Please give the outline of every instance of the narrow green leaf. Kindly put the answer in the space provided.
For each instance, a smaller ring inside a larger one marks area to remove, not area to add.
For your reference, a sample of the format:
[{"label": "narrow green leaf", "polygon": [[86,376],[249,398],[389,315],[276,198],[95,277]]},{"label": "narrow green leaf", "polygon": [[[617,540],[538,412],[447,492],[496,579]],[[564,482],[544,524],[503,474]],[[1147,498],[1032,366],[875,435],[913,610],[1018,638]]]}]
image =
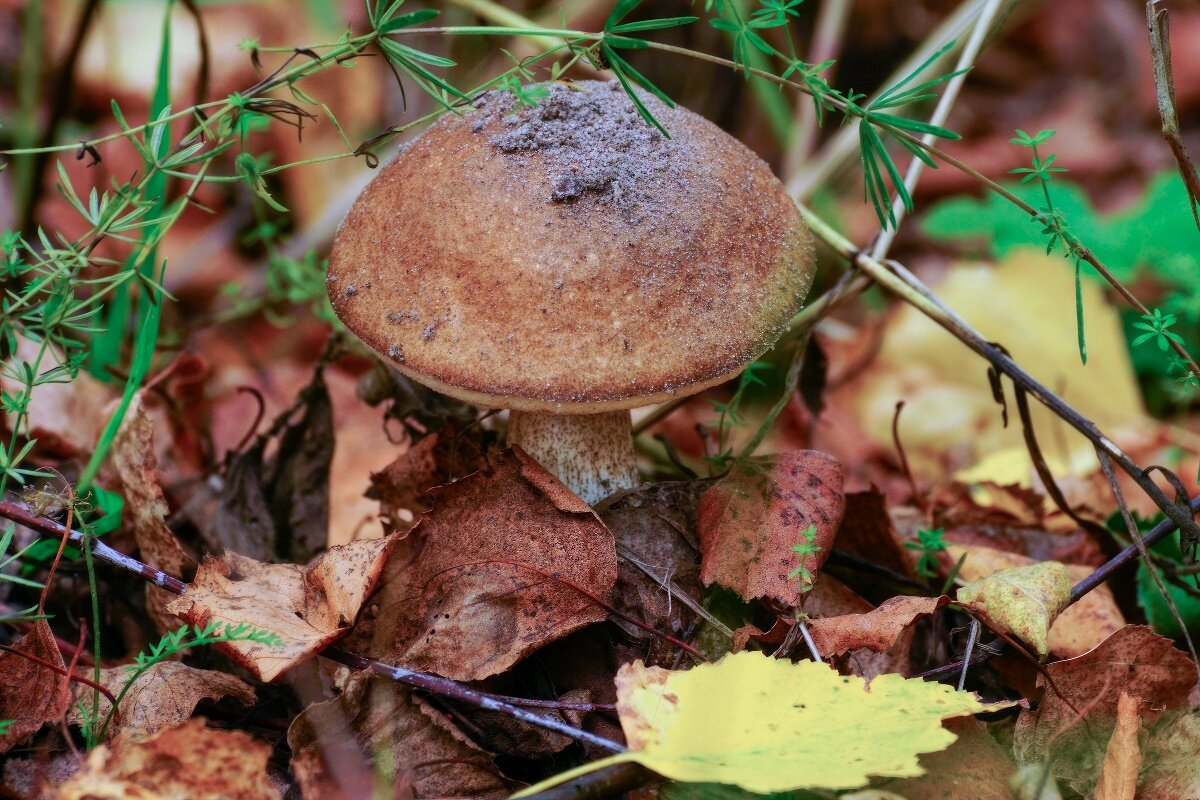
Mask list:
[{"label": "narrow green leaf", "polygon": [[680,16],[676,17],[620,24],[606,29],[606,32],[617,33],[628,33],[662,29],[690,24],[695,22],[700,18],[693,16]]},{"label": "narrow green leaf", "polygon": [[431,9],[423,9],[396,17],[384,23],[377,29],[379,33],[385,35],[391,32],[423,23],[435,18],[441,13],[437,10]]}]

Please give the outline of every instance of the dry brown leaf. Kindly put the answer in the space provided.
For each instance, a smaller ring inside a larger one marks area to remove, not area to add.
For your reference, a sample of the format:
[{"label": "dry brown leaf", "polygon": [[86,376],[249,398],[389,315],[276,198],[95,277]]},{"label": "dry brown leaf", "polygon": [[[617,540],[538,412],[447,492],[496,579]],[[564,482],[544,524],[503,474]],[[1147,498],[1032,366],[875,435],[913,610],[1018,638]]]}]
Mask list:
[{"label": "dry brown leaf", "polygon": [[[618,579],[609,599],[614,608],[646,623],[656,630],[682,637],[695,615],[672,589],[671,584],[694,599],[702,596],[699,574],[698,553],[693,543],[698,502],[709,481],[663,482],[621,495],[616,501],[598,512],[615,537],[622,558],[618,566]],[[618,620],[618,624],[631,641],[646,648],[645,663],[671,667],[678,651],[675,646],[631,624]]]},{"label": "dry brown leaf", "polygon": [[1015,728],[1014,753],[1021,763],[1050,762],[1054,773],[1082,793],[1088,793],[1095,785],[1109,740],[1117,724],[1117,712],[1121,693],[1127,693],[1138,702],[1138,715],[1150,725],[1166,711],[1183,707],[1197,679],[1196,671],[1189,657],[1174,647],[1170,640],[1155,634],[1148,627],[1128,625],[1084,655],[1047,665],[1045,669],[1058,691],[1039,679],[1045,693],[1036,712],[1022,711]]},{"label": "dry brown leaf", "polygon": [[[698,527],[702,556],[701,578],[706,586],[716,582],[738,593],[744,599],[771,598],[791,607],[798,606],[802,595],[812,585],[790,575],[795,568],[805,568],[814,578],[830,552],[844,509],[843,470],[835,458],[819,451],[808,450],[777,454],[764,459],[738,462],[728,474],[705,492],[700,501]],[[803,542],[810,525],[816,530],[812,543],[821,549],[801,560],[791,548]]]},{"label": "dry brown leaf", "polygon": [[895,596],[867,613],[843,615],[813,619],[808,622],[809,630],[822,656],[840,656],[848,651],[865,648],[875,652],[883,652],[894,646],[906,629],[919,617],[931,614],[950,600],[946,596],[927,597]]},{"label": "dry brown leaf", "polygon": [[371,475],[371,487],[366,495],[380,502],[380,515],[387,521],[390,532],[405,532],[416,524],[421,514],[429,509],[423,495],[441,482],[442,471],[435,453],[441,434],[433,433],[410,447],[382,470]]},{"label": "dry brown leaf", "polygon": [[471,743],[439,714],[429,709],[401,685],[362,673],[350,676],[338,698],[309,706],[291,723],[287,739],[293,753],[292,767],[305,800],[334,800],[372,796],[372,786],[378,779],[407,792],[394,795],[418,800],[504,797],[507,793],[504,783],[498,778],[489,756]]},{"label": "dry brown leaf", "polygon": [[[141,393],[137,393],[131,403],[115,440],[111,454],[111,465],[121,483],[125,500],[124,514],[133,531],[142,561],[169,574],[178,576],[188,574],[196,564],[165,522],[169,509],[158,479],[154,440],[154,425],[143,404]],[[159,633],[165,633],[178,627],[174,617],[165,607],[175,599],[174,595],[156,586],[147,585],[145,589],[149,614]]]},{"label": "dry brown leaf", "polygon": [[278,647],[246,641],[224,642],[215,645],[266,682],[349,633],[365,598],[372,592],[396,537],[365,540],[334,547],[303,568],[290,564],[264,564],[230,552],[218,558],[206,557],[186,593],[168,606],[168,610],[194,625],[204,626],[213,621],[232,625],[244,623],[275,633],[284,643]]},{"label": "dry brown leaf", "polygon": [[[109,739],[124,730],[149,733],[181,724],[189,719],[198,703],[206,699],[214,701],[226,696],[232,696],[246,704],[254,704],[256,697],[253,688],[233,675],[217,671],[197,669],[174,661],[164,661],[152,665],[136,681],[121,700],[119,718],[114,718],[107,731]],[[117,696],[130,679],[132,671],[127,667],[101,669],[100,683]],[[73,684],[73,701],[66,720],[71,724],[82,725],[84,721],[77,707],[79,700],[90,700],[93,690],[83,684]],[[109,713],[110,703],[101,695],[99,710],[101,720]]]},{"label": "dry brown leaf", "polygon": [[[819,619],[853,615],[867,615],[874,607],[846,585],[825,572],[818,576],[814,588],[804,597],[804,612],[809,618],[810,626]],[[908,674],[910,670],[910,660],[909,653],[915,632],[911,625],[901,631],[894,644],[882,653],[863,648],[850,651],[843,657],[840,672],[853,674],[868,680],[878,675],[891,673]]]},{"label": "dry brown leaf", "polygon": [[279,800],[280,794],[268,777],[266,770],[271,753],[270,746],[242,732],[209,729],[200,717],[181,725],[147,736],[127,732],[120,735],[109,746],[92,749],[83,769],[56,790],[53,800]]},{"label": "dry brown leaf", "polygon": [[380,592],[371,605],[372,615],[355,633],[351,647],[373,657],[460,680],[477,680],[503,671],[539,647],[584,626],[606,619],[606,611],[566,581],[604,598],[616,580],[616,556],[613,536],[589,507],[522,451],[513,447],[492,460],[491,471],[480,471],[433,491],[433,508],[397,545],[387,564]]},{"label": "dry brown leaf", "polygon": [[1200,797],[1200,760],[1197,756],[1200,751],[1200,714],[1188,713],[1165,719],[1153,730],[1145,747],[1144,754],[1141,790],[1138,795],[1139,800],[1190,800]]},{"label": "dry brown leaf", "polygon": [[[40,729],[45,723],[59,721],[66,711],[69,697],[65,665],[51,629],[45,619],[34,622],[32,629],[12,645],[10,650],[0,651],[0,720],[13,720],[6,735],[0,736],[0,753],[6,752]],[[58,667],[58,672],[21,654],[26,654]]]},{"label": "dry brown leaf", "polygon": [[1132,696],[1122,691],[1118,702],[1116,725],[1108,744],[1095,793],[1095,800],[1134,800],[1138,781],[1138,775],[1143,755],[1139,739],[1140,721],[1138,714],[1138,701]]},{"label": "dry brown leaf", "polygon": [[846,494],[845,512],[836,539],[838,550],[854,555],[904,575],[911,575],[910,554],[903,548],[899,535],[888,511],[886,496],[875,488],[867,491]]},{"label": "dry brown leaf", "polygon": [[872,782],[879,786],[916,800],[1012,800],[1009,782],[1017,768],[1008,751],[994,740],[983,723],[970,717],[946,719],[942,725],[959,737],[945,750],[920,755],[917,760],[926,773],[922,777]]},{"label": "dry brown leaf", "polygon": [[[1102,584],[1060,613],[1050,627],[1048,640],[1049,652],[1057,658],[1074,658],[1091,650],[1124,627],[1125,622],[1108,585]],[[959,572],[959,578],[968,583],[980,581],[999,570],[1030,566],[1038,562],[1024,556],[980,546],[966,548],[952,544],[947,546],[946,553],[951,562],[956,563],[964,553],[969,553]],[[1076,583],[1092,573],[1090,566],[1066,565],[1071,582]]]}]

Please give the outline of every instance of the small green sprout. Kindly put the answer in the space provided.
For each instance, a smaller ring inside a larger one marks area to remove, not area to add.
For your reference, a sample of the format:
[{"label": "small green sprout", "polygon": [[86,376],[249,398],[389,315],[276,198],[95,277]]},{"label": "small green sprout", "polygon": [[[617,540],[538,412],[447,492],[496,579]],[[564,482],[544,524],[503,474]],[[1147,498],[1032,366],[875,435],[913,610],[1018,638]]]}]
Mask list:
[{"label": "small green sprout", "polygon": [[797,555],[800,565],[789,572],[788,576],[789,580],[799,580],[802,591],[806,591],[812,587],[816,576],[807,567],[808,559],[815,556],[823,549],[815,544],[816,532],[815,525],[811,525],[801,533],[802,541],[792,546],[791,551]]},{"label": "small green sprout", "polygon": [[924,578],[931,578],[935,577],[938,564],[937,554],[946,548],[943,529],[939,528],[921,529],[917,532],[917,542],[910,541],[905,543],[905,548],[920,552],[920,557],[915,568],[915,573]]}]

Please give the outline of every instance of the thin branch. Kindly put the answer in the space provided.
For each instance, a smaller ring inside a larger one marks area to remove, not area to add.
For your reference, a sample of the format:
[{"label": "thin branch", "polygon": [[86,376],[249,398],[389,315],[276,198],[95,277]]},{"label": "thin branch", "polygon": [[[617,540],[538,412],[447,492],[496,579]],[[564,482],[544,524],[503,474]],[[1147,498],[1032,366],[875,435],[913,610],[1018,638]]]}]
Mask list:
[{"label": "thin branch", "polygon": [[[359,656],[337,648],[328,648],[319,655],[357,670],[368,670],[376,675],[400,682],[408,686],[485,710],[496,711],[528,724],[565,735],[575,740],[612,752],[622,752],[625,748],[616,742],[570,725],[560,720],[530,712],[518,706],[523,700],[480,692],[456,681]],[[138,576],[176,595],[185,595],[189,586],[180,579],[122,553],[92,537],[92,557]],[[0,501],[0,517],[8,519],[45,535],[60,537],[68,533],[71,541],[81,544],[88,535],[69,528],[53,520],[39,516],[11,501]]]}]

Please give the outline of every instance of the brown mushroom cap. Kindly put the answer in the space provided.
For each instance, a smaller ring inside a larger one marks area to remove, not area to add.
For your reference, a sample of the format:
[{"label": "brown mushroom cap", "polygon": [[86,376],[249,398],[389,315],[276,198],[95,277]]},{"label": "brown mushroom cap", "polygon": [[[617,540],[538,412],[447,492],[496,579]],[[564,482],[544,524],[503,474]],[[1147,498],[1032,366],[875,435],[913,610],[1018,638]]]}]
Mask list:
[{"label": "brown mushroom cap", "polygon": [[770,347],[802,303],[814,271],[811,236],[780,182],[749,149],[697,114],[643,98],[672,138],[648,126],[616,83],[551,84],[536,108],[519,108],[511,93],[491,92],[461,115],[446,115],[386,166],[359,197],[337,233],[330,259],[329,291],[334,310],[347,326],[406,375],[439,391],[483,406],[564,413],[591,413],[646,405],[720,383]]}]

